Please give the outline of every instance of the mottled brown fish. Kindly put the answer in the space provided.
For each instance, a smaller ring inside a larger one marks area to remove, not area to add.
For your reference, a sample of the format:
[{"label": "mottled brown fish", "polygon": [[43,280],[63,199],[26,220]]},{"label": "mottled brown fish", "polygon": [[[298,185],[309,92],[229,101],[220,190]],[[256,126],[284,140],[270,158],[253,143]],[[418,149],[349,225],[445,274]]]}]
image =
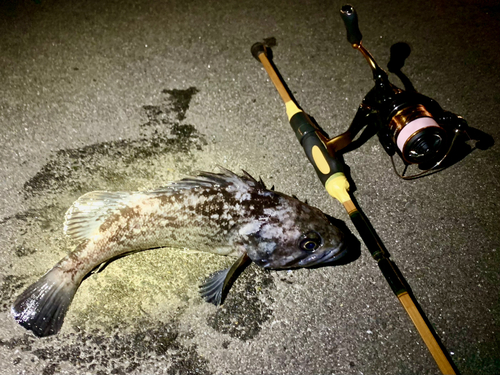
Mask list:
[{"label": "mottled brown fish", "polygon": [[12,314],[17,322],[38,336],[47,336],[57,333],[61,328],[65,314],[83,278],[99,265],[127,253],[161,247],[184,248],[240,257],[232,268],[218,272],[202,287],[201,292],[205,299],[216,304],[221,302],[222,291],[235,270],[249,260],[266,269],[285,269],[314,266],[339,259],[346,251],[345,236],[321,211],[284,194],[266,189],[263,184],[245,173],[241,177],[225,169],[220,174],[204,172],[195,177],[173,182],[158,190],[142,192],[113,192],[97,191],[83,195],[67,210],[64,228],[65,233],[80,242],[74,251],[60,261],[39,280],[25,290],[16,300],[12,307]]}]

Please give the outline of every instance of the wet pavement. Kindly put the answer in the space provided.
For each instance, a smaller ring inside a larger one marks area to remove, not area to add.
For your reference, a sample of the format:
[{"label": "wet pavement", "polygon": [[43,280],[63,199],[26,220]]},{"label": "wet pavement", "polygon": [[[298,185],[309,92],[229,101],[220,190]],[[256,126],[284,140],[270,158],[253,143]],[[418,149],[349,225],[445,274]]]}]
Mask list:
[{"label": "wet pavement", "polygon": [[[10,304],[25,287],[39,278],[74,246],[62,233],[65,210],[81,195],[92,190],[148,190],[200,170],[217,171],[217,166],[246,171],[282,192],[293,194],[341,220],[357,235],[344,209],[324,192],[287,122],[283,104],[262,67],[250,54],[251,44],[274,36],[274,61],[300,105],[332,136],[345,131],[364,95],[372,88],[371,72],[362,57],[349,46],[338,11],[344,3],[321,1],[108,1],[71,2],[41,1],[2,2],[0,9],[0,254],[0,374],[436,374],[440,371],[364,245],[354,261],[330,267],[284,271],[266,271],[253,265],[240,276],[221,309],[206,303],[198,296],[198,285],[208,275],[231,264],[230,258],[182,250],[162,249],[137,253],[117,260],[81,284],[59,335],[38,339],[15,323],[10,314]],[[354,195],[402,272],[462,374],[500,374],[500,323],[499,146],[484,147],[485,141],[461,161],[439,173],[413,181],[399,180],[376,136],[345,156],[356,190]],[[356,6],[365,45],[384,68],[389,60],[391,45],[403,41],[412,48],[403,70],[418,91],[437,100],[444,108],[464,116],[472,127],[497,140],[500,134],[497,118],[500,105],[499,51],[500,9],[496,1],[389,2],[360,1]],[[401,81],[391,74],[391,81],[401,87]]]}]

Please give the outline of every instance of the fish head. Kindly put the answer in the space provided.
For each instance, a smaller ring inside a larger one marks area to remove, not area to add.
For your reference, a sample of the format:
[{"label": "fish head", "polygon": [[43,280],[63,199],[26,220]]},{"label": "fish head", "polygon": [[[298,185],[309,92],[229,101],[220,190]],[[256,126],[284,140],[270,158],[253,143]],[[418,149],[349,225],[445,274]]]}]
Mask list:
[{"label": "fish head", "polygon": [[285,198],[289,198],[286,203],[272,210],[268,210],[268,215],[259,218],[259,222],[253,222],[254,230],[248,237],[248,243],[246,247],[247,254],[257,265],[269,269],[287,269],[319,266],[334,262],[347,253],[346,235],[335,225],[330,220],[323,212],[317,209],[290,197]]}]

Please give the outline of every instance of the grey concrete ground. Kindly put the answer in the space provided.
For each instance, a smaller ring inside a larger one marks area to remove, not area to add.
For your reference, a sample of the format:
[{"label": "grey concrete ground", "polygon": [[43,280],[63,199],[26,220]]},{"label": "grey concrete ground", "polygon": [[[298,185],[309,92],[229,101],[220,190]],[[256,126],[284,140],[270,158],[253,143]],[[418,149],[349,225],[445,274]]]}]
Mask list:
[{"label": "grey concrete ground", "polygon": [[[265,71],[249,52],[252,43],[275,36],[274,60],[300,104],[333,136],[347,128],[363,95],[372,87],[371,74],[363,58],[347,44],[338,1],[193,1],[41,1],[40,5],[32,1],[2,1],[0,8],[0,291],[0,374],[438,374],[434,361],[364,246],[358,259],[347,264],[312,270],[266,272],[252,265],[235,284],[224,307],[218,309],[201,301],[196,287],[207,275],[230,264],[227,258],[167,249],[138,253],[113,262],[104,271],[83,281],[59,335],[38,340],[13,321],[9,311],[13,299],[72,248],[62,231],[65,210],[83,193],[94,190],[148,190],[198,170],[215,170],[218,164],[236,171],[244,169],[285,193],[294,194],[344,222],[356,233],[342,207],[324,192],[288,125],[283,106]],[[500,374],[500,339],[499,146],[474,151],[462,161],[443,172],[415,181],[403,181],[393,174],[389,160],[375,137],[345,157],[357,187],[355,195],[410,285],[462,374]],[[384,67],[388,61],[391,44],[406,42],[413,48],[403,70],[419,91],[436,99],[444,107],[465,117],[470,125],[498,139],[500,100],[500,9],[496,1],[359,1],[355,3],[365,44]]]}]

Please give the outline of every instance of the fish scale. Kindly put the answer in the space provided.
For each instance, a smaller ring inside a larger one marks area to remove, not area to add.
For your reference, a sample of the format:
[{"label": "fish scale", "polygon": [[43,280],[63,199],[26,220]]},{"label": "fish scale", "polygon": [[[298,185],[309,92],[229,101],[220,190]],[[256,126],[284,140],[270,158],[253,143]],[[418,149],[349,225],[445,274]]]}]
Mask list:
[{"label": "fish scale", "polygon": [[162,247],[187,249],[239,257],[233,266],[214,274],[205,282],[200,291],[205,300],[220,305],[229,280],[251,261],[262,267],[270,269],[284,269],[315,266],[319,264],[332,262],[345,254],[347,250],[344,234],[319,210],[287,195],[266,189],[264,185],[245,173],[239,176],[227,170],[218,173],[201,172],[197,177],[183,179],[156,190],[144,192],[90,192],[79,198],[68,210],[65,217],[64,232],[79,242],[74,251],[60,261],[39,280],[29,287],[17,298],[12,307],[12,314],[17,322],[38,336],[47,336],[57,333],[62,326],[65,314],[80,284],[91,271],[100,265],[128,253]]}]

